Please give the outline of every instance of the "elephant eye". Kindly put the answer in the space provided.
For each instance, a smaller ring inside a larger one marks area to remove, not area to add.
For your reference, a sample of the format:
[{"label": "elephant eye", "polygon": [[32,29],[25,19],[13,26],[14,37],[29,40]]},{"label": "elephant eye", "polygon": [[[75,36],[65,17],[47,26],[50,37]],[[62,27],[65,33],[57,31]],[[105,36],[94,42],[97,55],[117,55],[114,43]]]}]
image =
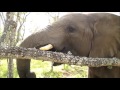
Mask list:
[{"label": "elephant eye", "polygon": [[69,33],[73,33],[75,30],[75,28],[73,26],[69,26],[68,28],[67,26],[67,30]]}]

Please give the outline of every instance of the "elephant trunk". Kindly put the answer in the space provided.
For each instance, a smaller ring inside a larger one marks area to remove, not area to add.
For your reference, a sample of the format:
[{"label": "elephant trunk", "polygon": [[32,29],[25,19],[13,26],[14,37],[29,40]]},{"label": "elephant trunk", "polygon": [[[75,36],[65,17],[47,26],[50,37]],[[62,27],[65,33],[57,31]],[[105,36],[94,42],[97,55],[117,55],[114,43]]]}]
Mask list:
[{"label": "elephant trunk", "polygon": [[48,36],[47,36],[45,31],[40,31],[42,32],[37,32],[33,34],[28,37],[22,42],[20,46],[22,47],[29,48],[34,48],[35,46],[35,48],[43,45],[48,44]]},{"label": "elephant trunk", "polygon": [[60,30],[62,28],[55,28],[58,27],[54,25],[50,26],[52,25],[49,26],[46,28],[40,31],[33,34],[28,37],[22,42],[20,46],[22,47],[29,48],[35,48],[39,49],[40,47],[50,44],[54,45],[52,47],[56,48],[57,50],[61,50],[63,48],[64,38],[65,35],[63,34],[65,33]]},{"label": "elephant trunk", "polygon": [[[54,28],[50,26],[46,28],[41,31],[35,33],[27,37],[20,45],[20,47],[29,48],[35,48],[39,49],[40,48],[42,50],[48,50],[48,47],[50,48],[49,49],[54,47],[54,45],[56,49],[56,46],[59,47],[58,44],[59,46],[61,41],[58,39],[61,37],[62,33],[60,35],[56,35],[57,32],[58,34],[57,30],[53,29]],[[30,61],[31,61],[30,59],[26,59],[22,60],[23,59],[17,59],[17,70],[20,78],[35,78],[36,76],[34,72],[30,72]],[[44,45],[48,45],[49,46],[47,46]],[[44,47],[42,46],[46,46],[45,47]],[[62,38],[64,38],[63,36]]]}]

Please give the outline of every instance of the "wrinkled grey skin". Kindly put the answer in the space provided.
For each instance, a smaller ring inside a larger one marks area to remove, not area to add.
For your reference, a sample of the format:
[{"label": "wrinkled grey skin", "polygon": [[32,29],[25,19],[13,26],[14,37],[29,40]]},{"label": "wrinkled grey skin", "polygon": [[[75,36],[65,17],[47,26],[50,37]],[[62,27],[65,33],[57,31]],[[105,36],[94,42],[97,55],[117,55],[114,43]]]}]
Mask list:
[{"label": "wrinkled grey skin", "polygon": [[[73,55],[79,56],[96,57],[104,58],[104,57],[108,58],[115,57],[120,58],[120,17],[112,14],[104,13],[93,13],[95,14],[90,14],[86,15],[82,14],[69,14],[62,17],[56,22],[49,26],[43,30],[33,34],[28,37],[22,42],[20,46],[23,47],[27,48],[31,48],[35,47],[38,48],[45,45],[50,44],[52,44],[53,45],[55,50],[66,53],[67,51],[71,51]],[[112,69],[110,69],[107,67],[89,67],[88,76],[90,78],[115,78],[120,77],[120,67],[112,67]],[[17,60],[17,68],[20,78],[35,78],[36,76],[34,72],[30,72],[30,60]]]}]

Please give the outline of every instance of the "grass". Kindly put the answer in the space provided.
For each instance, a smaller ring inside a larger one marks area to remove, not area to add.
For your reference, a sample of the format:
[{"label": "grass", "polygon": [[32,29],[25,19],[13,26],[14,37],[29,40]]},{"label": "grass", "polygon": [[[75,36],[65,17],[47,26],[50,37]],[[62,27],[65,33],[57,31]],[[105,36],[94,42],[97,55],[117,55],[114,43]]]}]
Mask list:
[{"label": "grass", "polygon": [[[85,78],[89,77],[87,75],[88,68],[85,66],[81,66],[83,67],[79,66],[71,65],[64,64],[57,66],[53,67],[53,72],[51,69],[51,62],[45,61],[32,60],[31,63],[31,71],[34,71],[36,74],[37,78]],[[0,60],[0,78],[7,78],[8,71],[7,68],[7,60]],[[16,62],[14,59],[14,78],[19,78],[18,74],[17,73],[16,66]]]}]

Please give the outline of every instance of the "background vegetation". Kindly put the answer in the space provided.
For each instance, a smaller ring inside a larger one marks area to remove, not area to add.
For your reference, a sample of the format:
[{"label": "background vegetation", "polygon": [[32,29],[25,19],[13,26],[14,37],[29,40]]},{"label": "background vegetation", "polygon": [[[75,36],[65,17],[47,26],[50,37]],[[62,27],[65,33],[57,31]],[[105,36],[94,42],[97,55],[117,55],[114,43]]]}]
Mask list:
[{"label": "background vegetation", "polygon": [[[36,74],[38,79],[39,78],[87,78],[87,70],[88,68],[84,66],[83,67],[79,66],[71,65],[64,64],[57,66],[53,67],[53,71],[51,71],[51,62],[46,61],[42,61],[32,60],[31,67],[31,71],[34,71]],[[7,60],[2,59],[0,62],[0,78],[7,78],[8,72],[7,64]],[[14,78],[19,78],[17,73],[16,66],[16,62],[14,59],[14,65],[13,74]]]}]

